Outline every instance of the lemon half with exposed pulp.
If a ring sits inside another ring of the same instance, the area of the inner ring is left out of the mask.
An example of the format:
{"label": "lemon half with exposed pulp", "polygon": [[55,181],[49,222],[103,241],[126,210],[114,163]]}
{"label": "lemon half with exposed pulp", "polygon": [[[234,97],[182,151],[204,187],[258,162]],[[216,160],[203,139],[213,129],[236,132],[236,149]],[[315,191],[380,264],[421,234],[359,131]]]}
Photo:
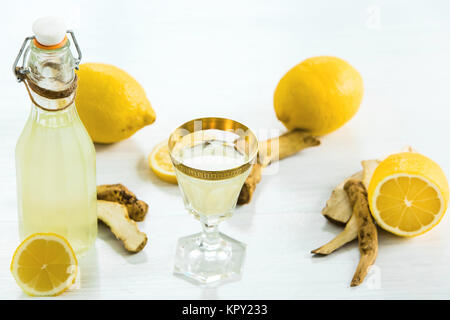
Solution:
{"label": "lemon half with exposed pulp", "polygon": [[381,162],[374,172],[368,188],[368,198],[371,211],[374,218],[380,227],[399,236],[413,237],[427,232],[439,223],[446,211],[449,198],[449,189],[447,180],[444,173],[436,162],[418,153],[405,152],[392,155]]}
{"label": "lemon half with exposed pulp", "polygon": [[11,271],[17,283],[27,294],[35,296],[52,296],[60,294],[69,288],[75,281],[78,269],[78,263],[75,254],[68,241],[61,236],[51,233],[37,233],[30,236],[23,241],[16,250],[12,259],[11,266]]}
{"label": "lemon half with exposed pulp", "polygon": [[169,152],[168,143],[167,141],[164,141],[155,146],[148,159],[149,165],[152,170],[160,179],[170,183],[177,184],[177,180]]}

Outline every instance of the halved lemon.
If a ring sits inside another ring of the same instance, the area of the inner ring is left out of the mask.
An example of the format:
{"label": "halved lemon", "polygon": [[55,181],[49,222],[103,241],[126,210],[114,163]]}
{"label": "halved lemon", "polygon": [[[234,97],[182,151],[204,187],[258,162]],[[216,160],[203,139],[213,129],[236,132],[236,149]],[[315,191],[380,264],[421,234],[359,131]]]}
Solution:
{"label": "halved lemon", "polygon": [[169,152],[168,145],[167,141],[164,141],[155,146],[148,159],[149,165],[153,172],[161,179],[165,181],[170,183],[177,184],[177,180]]}
{"label": "halved lemon", "polygon": [[444,173],[436,162],[418,153],[404,152],[390,156],[381,162],[375,170],[370,182],[368,190],[368,198],[371,211],[374,218],[380,227],[390,232],[400,236],[413,237],[427,232],[439,223],[446,211],[449,198],[449,185]]}
{"label": "halved lemon", "polygon": [[23,241],[16,250],[12,259],[11,266],[11,271],[18,285],[28,294],[34,296],[50,296],[59,295],[71,286],[75,281],[78,269],[78,263],[74,252],[69,243],[64,237],[51,233],[37,233],[30,236]]}

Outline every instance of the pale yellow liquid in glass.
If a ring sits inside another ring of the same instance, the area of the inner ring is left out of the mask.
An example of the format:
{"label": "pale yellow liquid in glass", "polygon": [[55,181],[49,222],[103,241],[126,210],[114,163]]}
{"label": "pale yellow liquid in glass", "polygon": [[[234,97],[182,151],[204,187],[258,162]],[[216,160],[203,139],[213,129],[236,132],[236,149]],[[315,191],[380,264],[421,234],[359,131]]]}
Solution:
{"label": "pale yellow liquid in glass", "polygon": [[[198,214],[205,215],[220,215],[225,217],[231,214],[236,204],[241,188],[251,169],[250,167],[248,170],[234,177],[221,180],[207,180],[191,177],[176,169],[177,179],[181,189],[185,203],[188,208],[198,219]],[[185,165],[191,168],[209,171],[219,171],[231,169],[238,167],[244,164],[247,160],[246,156],[237,151],[234,147],[225,144],[220,141],[214,141],[208,145],[200,144],[190,148],[185,148],[179,153],[178,158]]]}
{"label": "pale yellow liquid in glass", "polygon": [[81,253],[90,247],[95,240],[97,232],[95,160],[95,151],[92,141],[77,115],[74,104],[65,110],[53,112],[47,112],[34,107],[16,147],[16,160],[19,215],[19,232],[22,239],[36,232],[52,232],[63,236],[68,239],[76,253]]}

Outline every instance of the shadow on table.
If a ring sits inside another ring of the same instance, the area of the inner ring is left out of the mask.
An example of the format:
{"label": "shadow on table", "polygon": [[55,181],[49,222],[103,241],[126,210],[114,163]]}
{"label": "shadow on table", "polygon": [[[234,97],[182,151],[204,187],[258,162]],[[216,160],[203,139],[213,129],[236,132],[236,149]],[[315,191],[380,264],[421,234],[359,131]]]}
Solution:
{"label": "shadow on table", "polygon": [[234,212],[232,217],[226,221],[226,223],[242,231],[246,231],[249,230],[252,224],[254,215],[256,212],[256,200],[257,194],[255,193],[251,202],[247,204],[241,205],[237,205]]}
{"label": "shadow on table", "polygon": [[[99,277],[98,254],[96,246],[95,246],[78,258],[79,262],[79,274],[78,278],[76,282],[72,288],[72,290],[84,289],[89,288],[99,288]],[[91,290],[91,292],[98,292],[98,290]]]}
{"label": "shadow on table", "polygon": [[201,291],[201,298],[199,299],[206,300],[215,300],[219,299],[218,293],[217,291],[217,287],[212,287],[210,288],[202,288]]}
{"label": "shadow on table", "polygon": [[122,153],[133,154],[141,151],[137,144],[136,143],[133,139],[127,139],[125,140],[113,143],[104,144],[100,143],[94,143],[95,149],[96,149],[96,153],[100,154],[109,152],[113,152],[116,149],[120,149]]}

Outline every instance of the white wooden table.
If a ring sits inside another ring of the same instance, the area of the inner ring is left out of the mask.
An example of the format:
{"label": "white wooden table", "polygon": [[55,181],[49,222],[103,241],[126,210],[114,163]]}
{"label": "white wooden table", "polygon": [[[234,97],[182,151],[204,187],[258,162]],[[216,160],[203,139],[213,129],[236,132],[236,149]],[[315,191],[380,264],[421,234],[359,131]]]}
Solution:
{"label": "white wooden table", "polygon": [[[354,242],[328,257],[314,258],[309,252],[337,234],[342,229],[326,221],[320,213],[333,187],[345,177],[360,169],[359,161],[396,151],[408,144],[437,161],[450,178],[450,152],[446,142],[449,136],[450,36],[449,3],[444,1],[303,1],[127,1],[122,4],[106,1],[18,1],[1,3],[0,24],[3,29],[0,56],[1,151],[0,156],[0,299],[26,298],[9,273],[9,262],[18,243],[14,155],[14,147],[28,115],[30,103],[23,86],[16,83],[11,72],[11,65],[24,37],[30,34],[32,20],[40,15],[63,12],[75,29],[84,55],[82,60],[111,63],[123,68],[139,80],[144,87],[157,114],[156,122],[122,143],[97,146],[97,180],[99,184],[122,182],[151,206],[146,220],[138,226],[150,236],[148,246],[140,254],[130,255],[104,226],[100,226],[96,247],[81,259],[81,277],[77,287],[62,295],[63,299],[127,298],[134,299],[258,299],[338,298],[343,299],[450,298],[450,217],[446,217],[433,231],[417,238],[406,240],[381,232],[379,256],[368,280],[358,288],[350,288],[349,284],[359,258],[358,246]],[[340,56],[353,64],[362,74],[365,85],[365,95],[360,111],[345,127],[323,138],[322,145],[282,161],[272,174],[263,176],[251,204],[238,208],[233,218],[221,226],[221,231],[248,244],[242,280],[215,288],[200,288],[171,275],[177,238],[200,230],[200,224],[185,212],[178,188],[158,180],[148,169],[147,156],[155,144],[168,137],[170,131],[183,122],[200,116],[224,116],[243,122],[258,132],[284,128],[276,119],[272,104],[273,92],[278,81],[288,69],[308,57],[323,54]]]}

